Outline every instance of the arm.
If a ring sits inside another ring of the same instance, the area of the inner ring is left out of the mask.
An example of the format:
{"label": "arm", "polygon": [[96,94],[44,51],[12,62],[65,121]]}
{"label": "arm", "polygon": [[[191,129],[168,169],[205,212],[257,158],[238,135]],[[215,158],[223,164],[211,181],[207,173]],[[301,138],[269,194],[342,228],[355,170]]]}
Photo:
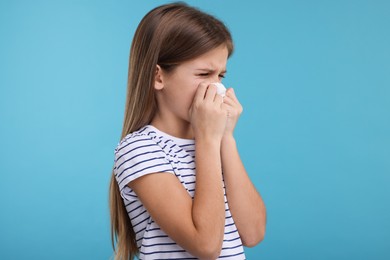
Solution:
{"label": "arm", "polygon": [[226,194],[231,212],[244,245],[250,247],[256,245],[263,239],[265,234],[266,214],[265,205],[248,176],[239,155],[233,133],[237,121],[243,110],[241,105],[235,95],[234,90],[231,88],[227,90],[224,100],[225,109],[229,111],[227,124],[221,145],[221,153],[223,173],[226,188]]}
{"label": "arm", "polygon": [[148,174],[129,183],[129,187],[133,189],[149,213],[159,226],[179,245],[193,255],[205,259],[214,259],[219,256],[223,243],[225,219],[225,206],[223,190],[221,156],[220,152],[221,146],[221,141],[226,123],[226,112],[222,108],[222,97],[216,94],[216,86],[208,87],[202,83],[198,88],[190,112],[190,119],[194,132],[196,143],[196,156],[195,160],[196,168],[196,182],[195,193],[193,201],[176,176],[171,174],[161,173]]}
{"label": "arm", "polygon": [[233,217],[244,246],[250,247],[254,246],[263,240],[265,233],[266,215],[266,211],[264,203],[249,178],[239,155],[234,137],[231,135],[226,135],[222,141],[221,152],[223,172],[225,184],[226,193],[231,213]]}
{"label": "arm", "polygon": [[164,232],[183,248],[194,256],[204,259],[213,259],[217,258],[221,250],[224,232],[225,213],[220,158],[220,147],[218,143],[200,140],[196,144],[196,161],[197,175],[195,196],[193,201],[176,176],[169,173],[156,173],[147,175],[130,182],[129,187],[134,190],[151,216],[161,228]]}

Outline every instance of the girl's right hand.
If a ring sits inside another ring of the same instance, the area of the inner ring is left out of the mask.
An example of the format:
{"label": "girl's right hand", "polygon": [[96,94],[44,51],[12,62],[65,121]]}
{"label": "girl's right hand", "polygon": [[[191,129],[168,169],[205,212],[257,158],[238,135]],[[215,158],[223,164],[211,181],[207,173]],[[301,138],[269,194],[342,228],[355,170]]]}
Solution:
{"label": "girl's right hand", "polygon": [[227,114],[226,109],[222,109],[227,105],[225,103],[224,105],[222,96],[217,94],[217,87],[211,84],[205,83],[201,83],[198,88],[194,97],[193,102],[189,110],[190,122],[194,131],[195,139],[205,138],[209,138],[211,140],[221,141],[223,136],[226,125],[227,119]]}

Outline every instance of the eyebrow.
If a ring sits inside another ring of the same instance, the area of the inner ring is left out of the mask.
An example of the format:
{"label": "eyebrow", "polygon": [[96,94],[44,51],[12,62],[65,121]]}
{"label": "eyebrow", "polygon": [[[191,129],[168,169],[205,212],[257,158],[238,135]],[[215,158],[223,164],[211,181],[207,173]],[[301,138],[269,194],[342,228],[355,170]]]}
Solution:
{"label": "eyebrow", "polygon": [[[213,73],[217,71],[215,69],[203,68],[201,69],[197,69],[197,71],[204,71]],[[221,73],[227,73],[227,72],[226,68],[225,70],[221,71]]]}

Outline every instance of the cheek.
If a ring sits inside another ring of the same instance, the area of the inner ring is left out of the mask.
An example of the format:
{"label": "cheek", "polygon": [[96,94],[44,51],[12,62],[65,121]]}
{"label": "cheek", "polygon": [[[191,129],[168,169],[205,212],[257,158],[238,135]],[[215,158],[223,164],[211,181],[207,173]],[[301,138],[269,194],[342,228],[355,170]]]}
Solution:
{"label": "cheek", "polygon": [[186,107],[189,109],[191,106],[193,102],[194,97],[196,92],[196,88],[195,90],[189,91],[186,96],[183,100],[185,100],[186,104]]}
{"label": "cheek", "polygon": [[200,79],[194,78],[190,75],[188,75],[188,76],[180,78],[179,80],[175,82],[175,86],[178,86],[174,89],[175,93],[171,93],[174,98],[170,101],[177,103],[181,108],[182,109],[188,110],[191,106],[199,85],[204,80]]}
{"label": "cheek", "polygon": [[192,104],[192,102],[197,92],[199,85],[202,81],[201,80],[197,80],[195,81],[194,81],[189,91],[189,93],[188,97],[190,100],[190,104]]}

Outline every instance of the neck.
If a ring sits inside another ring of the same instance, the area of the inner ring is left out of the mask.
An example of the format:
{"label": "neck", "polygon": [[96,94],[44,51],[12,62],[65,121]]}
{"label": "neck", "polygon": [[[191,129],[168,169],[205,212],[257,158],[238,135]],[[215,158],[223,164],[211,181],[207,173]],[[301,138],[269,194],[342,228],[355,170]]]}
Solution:
{"label": "neck", "polygon": [[177,118],[164,117],[163,115],[158,112],[157,112],[150,124],[157,128],[158,129],[172,136],[185,139],[194,139],[194,136],[191,124],[183,119]]}

